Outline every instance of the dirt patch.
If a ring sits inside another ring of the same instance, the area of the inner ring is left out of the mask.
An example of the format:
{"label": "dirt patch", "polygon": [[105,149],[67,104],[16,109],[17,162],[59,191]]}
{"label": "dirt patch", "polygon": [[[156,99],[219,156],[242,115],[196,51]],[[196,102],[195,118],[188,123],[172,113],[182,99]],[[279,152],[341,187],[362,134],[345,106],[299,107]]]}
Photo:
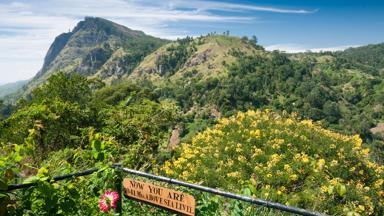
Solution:
{"label": "dirt patch", "polygon": [[176,148],[180,143],[180,129],[181,128],[177,127],[172,131],[172,134],[170,138],[169,143],[167,148],[169,149],[167,150],[172,150]]}
{"label": "dirt patch", "polygon": [[195,54],[185,63],[186,68],[187,67],[191,67],[199,65],[207,61],[209,57],[211,52],[212,52],[212,49],[208,49],[201,53]]}
{"label": "dirt patch", "polygon": [[384,123],[380,123],[375,127],[370,129],[370,131],[373,133],[371,134],[378,135],[384,137]]}

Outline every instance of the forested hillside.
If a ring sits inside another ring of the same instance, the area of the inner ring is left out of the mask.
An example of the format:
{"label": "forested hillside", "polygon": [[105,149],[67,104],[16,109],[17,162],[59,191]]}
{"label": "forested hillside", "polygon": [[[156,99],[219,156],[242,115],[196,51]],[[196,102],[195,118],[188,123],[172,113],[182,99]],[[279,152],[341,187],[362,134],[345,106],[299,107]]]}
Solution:
{"label": "forested hillside", "polygon": [[[97,200],[103,192],[114,187],[115,172],[107,166],[120,161],[124,166],[187,181],[329,214],[350,215],[382,215],[384,211],[384,166],[384,132],[380,123],[384,123],[384,72],[383,68],[384,44],[372,45],[335,52],[288,54],[276,51],[267,51],[257,43],[257,38],[240,38],[224,34],[211,34],[194,38],[188,37],[174,41],[161,40],[100,18],[86,18],[71,31],[57,37],[48,52],[43,66],[36,76],[18,96],[18,102],[13,104],[0,103],[0,214],[21,215],[99,215]],[[197,215],[225,215],[229,212],[245,215],[282,215],[265,209],[189,191],[198,199]],[[65,182],[51,184],[45,181],[48,177],[82,170],[97,166],[105,171]],[[125,200],[124,211],[132,215],[168,215],[162,210]],[[8,184],[37,181],[38,186],[13,193],[5,192]]]}
{"label": "forested hillside", "polygon": [[[147,57],[143,61],[127,79],[135,81],[139,80],[149,85],[160,98],[167,98],[174,99],[185,113],[192,115],[194,120],[202,118],[202,121],[210,121],[211,117],[229,116],[238,110],[244,110],[258,108],[269,108],[279,111],[286,111],[290,113],[298,113],[299,116],[323,122],[324,126],[347,134],[360,134],[365,141],[372,144],[378,161],[382,161],[383,145],[379,134],[373,135],[370,129],[383,122],[384,114],[383,104],[384,96],[383,69],[377,66],[382,58],[371,59],[372,55],[365,55],[373,64],[361,63],[355,58],[362,58],[360,50],[368,49],[372,46],[349,50],[342,52],[313,54],[309,53],[290,55],[282,53],[265,51],[253,41],[220,35],[211,35],[192,40],[188,38],[169,45],[156,51]],[[372,49],[373,55],[381,55],[377,52],[383,45],[377,45]],[[173,68],[172,72],[166,69]],[[186,127],[187,132],[191,131]]]}

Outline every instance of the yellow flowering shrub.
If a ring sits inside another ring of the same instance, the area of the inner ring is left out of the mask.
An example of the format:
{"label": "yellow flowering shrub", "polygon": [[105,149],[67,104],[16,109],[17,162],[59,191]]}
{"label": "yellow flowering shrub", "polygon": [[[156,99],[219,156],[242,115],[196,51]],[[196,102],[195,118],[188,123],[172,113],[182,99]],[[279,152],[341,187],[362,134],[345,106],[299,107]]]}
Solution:
{"label": "yellow flowering shrub", "polygon": [[191,143],[185,143],[178,150],[177,156],[171,161],[167,161],[162,168],[166,175],[188,181],[237,192],[249,187],[255,197],[274,201],[289,205],[318,211],[329,214],[356,215],[384,215],[384,179],[384,167],[377,164],[369,159],[369,149],[364,148],[358,135],[348,136],[326,130],[316,123],[309,120],[300,120],[293,115],[280,115],[267,110],[263,111],[257,111],[239,112],[237,115],[219,120],[218,124],[214,127],[196,135]]}

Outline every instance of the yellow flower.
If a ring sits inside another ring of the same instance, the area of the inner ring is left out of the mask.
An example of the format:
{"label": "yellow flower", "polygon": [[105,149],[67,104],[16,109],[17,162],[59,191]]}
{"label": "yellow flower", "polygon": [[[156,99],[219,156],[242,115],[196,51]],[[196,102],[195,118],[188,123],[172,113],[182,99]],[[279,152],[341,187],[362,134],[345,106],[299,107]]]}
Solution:
{"label": "yellow flower", "polygon": [[323,159],[319,159],[318,163],[317,164],[319,169],[322,170],[325,164],[325,160]]}
{"label": "yellow flower", "polygon": [[297,161],[299,161],[300,157],[301,159],[301,155],[302,154],[298,153],[294,156],[294,160]]}
{"label": "yellow flower", "polygon": [[234,162],[232,161],[234,160],[228,159],[227,164],[229,167],[233,165]]}
{"label": "yellow flower", "polygon": [[258,148],[254,148],[254,152],[252,156],[253,157],[255,157],[262,154],[264,152],[262,150]]}
{"label": "yellow flower", "polygon": [[271,155],[271,160],[274,162],[278,162],[280,159],[280,155],[278,154],[275,154]]}
{"label": "yellow flower", "polygon": [[220,124],[222,124],[224,126],[231,124],[230,123],[229,119],[225,118],[223,118],[219,120]]}
{"label": "yellow flower", "polygon": [[236,172],[232,172],[227,174],[228,177],[235,177],[235,178],[240,176],[240,174],[237,170]]}
{"label": "yellow flower", "polygon": [[376,188],[379,188],[383,185],[384,181],[383,179],[381,179],[377,180],[374,184],[375,189]]}
{"label": "yellow flower", "polygon": [[238,160],[241,162],[246,162],[246,158],[244,156],[240,155],[239,157],[238,155]]}
{"label": "yellow flower", "polygon": [[361,213],[362,212],[365,211],[365,207],[362,205],[358,205],[358,211],[359,209]]}
{"label": "yellow flower", "polygon": [[365,156],[367,157],[369,154],[370,149],[366,148],[362,150],[361,153]]}
{"label": "yellow flower", "polygon": [[323,193],[328,192],[328,187],[324,185],[322,187],[321,185],[321,190]]}
{"label": "yellow flower", "polygon": [[330,184],[334,186],[338,183],[339,179],[337,178],[333,178],[335,179],[330,180]]}
{"label": "yellow flower", "polygon": [[188,179],[189,175],[189,172],[188,171],[184,171],[182,174],[182,178],[184,179]]}
{"label": "yellow flower", "polygon": [[307,155],[303,155],[302,160],[303,163],[308,163],[309,161],[309,159]]}
{"label": "yellow flower", "polygon": [[336,160],[332,160],[331,162],[331,166],[335,166],[338,165],[338,161]]}
{"label": "yellow flower", "polygon": [[305,126],[312,127],[313,125],[313,124],[312,120],[304,120],[300,122],[301,124]]}
{"label": "yellow flower", "polygon": [[242,148],[237,147],[236,150],[237,153],[241,153],[243,151]]}
{"label": "yellow flower", "polygon": [[352,139],[354,141],[354,145],[357,149],[361,148],[362,144],[362,139],[358,136],[360,135],[354,135]]}
{"label": "yellow flower", "polygon": [[290,125],[294,123],[294,121],[292,119],[288,118],[287,120],[286,118],[285,124]]}
{"label": "yellow flower", "polygon": [[292,169],[291,168],[289,164],[285,164],[284,166],[284,170],[288,171],[288,170]]}
{"label": "yellow flower", "polygon": [[260,138],[261,134],[261,131],[258,129],[250,131],[250,136],[257,138]]}
{"label": "yellow flower", "polygon": [[239,121],[243,121],[244,117],[245,119],[245,114],[243,112],[239,112],[237,115],[237,120]]}
{"label": "yellow flower", "polygon": [[298,178],[298,176],[296,174],[292,174],[291,176],[290,174],[290,178],[292,181],[296,181]]}
{"label": "yellow flower", "polygon": [[364,185],[362,183],[358,182],[356,185],[356,188],[360,190],[363,189]]}

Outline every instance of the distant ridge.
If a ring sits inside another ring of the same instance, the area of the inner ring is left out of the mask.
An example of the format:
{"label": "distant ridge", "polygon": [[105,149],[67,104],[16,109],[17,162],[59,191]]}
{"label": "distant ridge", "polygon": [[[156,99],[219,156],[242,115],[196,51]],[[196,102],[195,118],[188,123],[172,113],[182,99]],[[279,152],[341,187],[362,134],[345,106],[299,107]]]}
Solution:
{"label": "distant ridge", "polygon": [[12,82],[13,83],[0,84],[0,100],[3,97],[7,96],[16,92],[22,89],[22,87],[30,81],[31,80],[20,80],[22,81]]}

